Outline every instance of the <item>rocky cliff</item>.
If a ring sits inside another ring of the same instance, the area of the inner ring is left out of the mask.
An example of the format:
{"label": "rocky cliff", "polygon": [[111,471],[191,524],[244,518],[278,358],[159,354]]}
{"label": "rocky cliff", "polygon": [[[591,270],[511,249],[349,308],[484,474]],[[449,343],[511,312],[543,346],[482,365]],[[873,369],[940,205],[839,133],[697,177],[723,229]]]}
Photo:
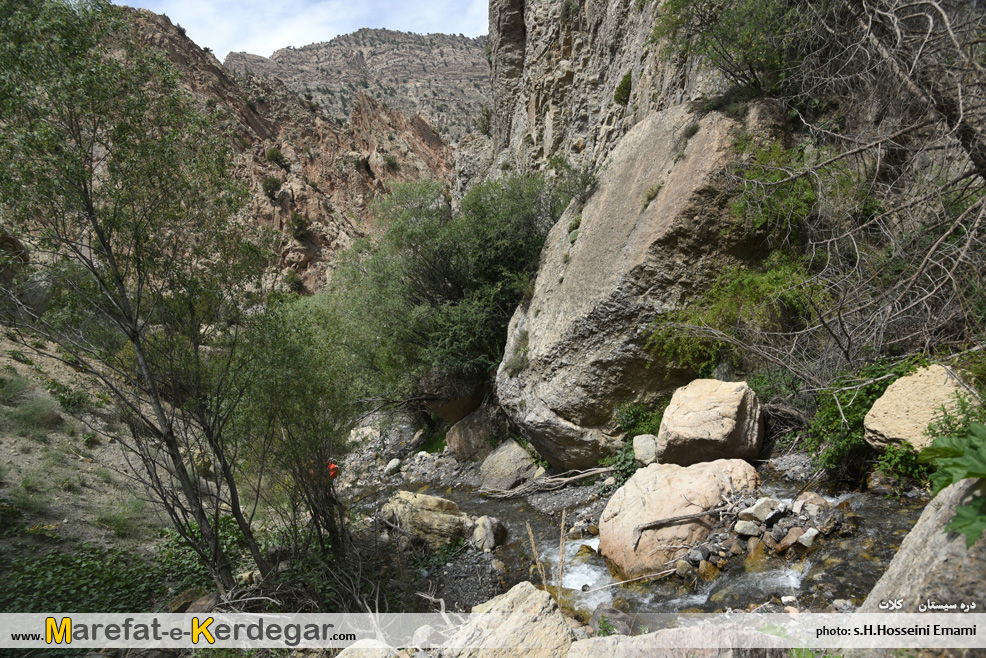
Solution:
{"label": "rocky cliff", "polygon": [[[206,109],[219,114],[222,127],[230,133],[236,155],[235,172],[249,187],[250,199],[246,213],[251,221],[280,232],[278,277],[312,290],[322,287],[330,273],[332,254],[349,246],[357,237],[373,229],[367,202],[395,182],[423,178],[447,178],[451,156],[444,142],[427,120],[416,115],[410,119],[362,92],[354,93],[348,123],[341,126],[318,107],[300,96],[275,77],[256,75],[233,76],[211,53],[202,50],[166,17],[143,10],[137,13],[139,33],[147,42],[164,50],[183,74],[185,84]],[[267,178],[277,179],[278,189],[263,189]]]}
{"label": "rocky cliff", "polygon": [[488,66],[485,53],[486,39],[442,34],[422,35],[382,29],[363,29],[325,42],[279,50],[269,58],[239,52],[229,53],[224,64],[232,72],[270,75],[280,79],[293,91],[320,105],[327,115],[342,122],[348,118],[356,103],[357,93],[362,92],[408,115],[421,114],[445,137],[454,141],[474,129],[474,122],[481,108],[489,105]]}
{"label": "rocky cliff", "polygon": [[[546,459],[559,467],[586,467],[616,447],[622,437],[613,418],[616,407],[625,402],[650,400],[674,387],[675,378],[645,350],[649,325],[657,314],[684,301],[711,283],[723,266],[756,257],[758,248],[735,233],[726,238],[729,196],[723,173],[735,156],[732,143],[741,123],[715,112],[700,112],[690,101],[721,90],[719,78],[699,71],[694,63],[668,59],[651,40],[655,4],[633,0],[584,0],[576,4],[543,0],[491,0],[490,14],[494,118],[492,172],[506,168],[537,169],[555,154],[598,171],[599,187],[583,208],[572,205],[548,236],[532,299],[518,310],[511,321],[504,363],[496,379],[501,405]],[[770,112],[753,111],[747,122],[754,131],[770,129]],[[614,99],[616,89],[628,74],[632,83],[626,105]]]}

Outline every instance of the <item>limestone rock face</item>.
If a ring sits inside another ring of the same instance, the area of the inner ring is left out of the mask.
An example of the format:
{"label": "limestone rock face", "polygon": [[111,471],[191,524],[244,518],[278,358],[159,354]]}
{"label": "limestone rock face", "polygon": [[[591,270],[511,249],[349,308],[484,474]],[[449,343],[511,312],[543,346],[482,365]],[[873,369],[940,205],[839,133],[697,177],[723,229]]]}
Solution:
{"label": "limestone rock face", "polygon": [[515,441],[508,439],[495,450],[482,464],[480,468],[481,474],[482,488],[489,490],[508,490],[528,479],[534,477],[537,467],[532,457]]}
{"label": "limestone rock face", "polygon": [[951,371],[941,365],[933,365],[921,369],[892,383],[867,413],[864,420],[865,440],[876,449],[883,450],[890,444],[910,443],[917,451],[930,445],[934,439],[924,436],[925,430],[944,404],[948,409],[954,407],[954,394],[964,390],[957,378]]}
{"label": "limestone rock face", "polygon": [[759,478],[754,468],[744,460],[718,460],[685,467],[673,464],[653,464],[636,472],[625,485],[616,491],[603,512],[599,526],[600,536],[599,553],[608,559],[624,575],[631,577],[660,571],[665,563],[684,554],[684,549],[665,549],[659,547],[673,545],[693,545],[708,535],[710,526],[701,520],[672,524],[644,532],[635,551],[633,546],[635,526],[648,522],[700,512],[717,507],[723,495],[734,491],[752,492],[759,488]]}
{"label": "limestone rock face", "polygon": [[398,490],[381,509],[381,517],[392,523],[397,523],[406,528],[415,535],[422,538],[433,548],[441,548],[463,537],[463,528],[466,517],[454,502],[434,496]]}
{"label": "limestone rock face", "polygon": [[458,422],[449,429],[446,435],[446,442],[453,457],[461,462],[483,460],[491,454],[493,444],[506,433],[506,423],[502,413],[497,407],[484,406]]}
{"label": "limestone rock face", "polygon": [[874,587],[858,611],[862,613],[881,613],[879,606],[881,601],[904,599],[903,613],[918,613],[918,605],[929,600],[939,603],[977,602],[981,609],[986,599],[986,536],[981,537],[972,547],[967,549],[965,535],[949,532],[943,528],[951,522],[957,506],[969,504],[973,497],[986,496],[986,485],[983,481],[970,478],[954,484],[941,491],[928,505],[915,525],[905,538],[886,571]]}
{"label": "limestone rock face", "polygon": [[526,581],[518,584],[505,593],[473,608],[472,613],[489,613],[481,615],[476,614],[445,643],[438,655],[442,658],[519,658],[523,656],[531,656],[537,658],[565,658],[572,643],[572,634],[567,622],[551,595]]}
{"label": "limestone rock face", "polygon": [[[619,445],[620,433],[612,417],[616,406],[628,400],[650,401],[667,390],[668,380],[655,374],[655,366],[645,348],[650,324],[656,316],[709,285],[723,264],[737,260],[729,250],[737,246],[719,236],[729,218],[728,200],[718,176],[734,156],[731,147],[734,121],[713,112],[702,117],[681,106],[652,114],[635,126],[618,144],[599,175],[599,186],[582,211],[575,241],[568,227],[576,212],[573,205],[549,232],[531,302],[518,308],[510,322],[504,361],[497,374],[497,392],[501,405],[546,460],[561,468],[586,468]],[[506,363],[525,363],[521,370]]]}
{"label": "limestone rock face", "polygon": [[685,465],[718,459],[754,459],[759,452],[764,430],[761,408],[758,398],[745,382],[723,382],[703,378],[676,390],[664,415],[658,435],[657,457],[659,462]]}

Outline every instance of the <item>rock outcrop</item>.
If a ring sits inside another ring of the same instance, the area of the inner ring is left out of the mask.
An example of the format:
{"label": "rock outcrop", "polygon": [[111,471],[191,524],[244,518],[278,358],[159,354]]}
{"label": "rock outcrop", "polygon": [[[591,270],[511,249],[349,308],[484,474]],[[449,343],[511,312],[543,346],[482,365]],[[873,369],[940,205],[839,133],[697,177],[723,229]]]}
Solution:
{"label": "rock outcrop", "polygon": [[599,551],[621,574],[630,577],[654,573],[661,570],[667,562],[683,555],[687,549],[666,547],[694,545],[707,536],[711,526],[707,520],[699,519],[666,525],[657,529],[644,531],[635,547],[635,527],[644,523],[697,513],[717,507],[725,495],[752,492],[759,488],[759,477],[751,465],[741,460],[718,460],[685,467],[673,464],[653,464],[636,472],[625,485],[616,491],[601,516],[599,527],[600,538]]}
{"label": "rock outcrop", "polygon": [[686,465],[718,459],[756,459],[761,446],[764,430],[761,406],[756,394],[745,382],[724,382],[702,378],[676,390],[664,414],[657,438],[657,462]]}
{"label": "rock outcrop", "polygon": [[521,582],[507,592],[473,608],[469,621],[444,643],[438,655],[442,658],[517,658],[529,656],[536,658],[565,658],[572,643],[572,634],[568,624],[551,595],[528,582]]}
{"label": "rock outcrop", "polygon": [[[277,270],[271,276],[279,280],[293,270],[303,288],[312,291],[321,288],[329,278],[334,254],[351,246],[356,239],[374,230],[368,202],[377,194],[385,192],[392,183],[423,178],[446,179],[451,167],[450,152],[435,129],[421,116],[409,118],[365,94],[354,91],[347,106],[349,124],[343,126],[275,77],[259,75],[234,76],[209,52],[204,51],[185,36],[167,17],[142,10],[133,11],[141,39],[162,50],[183,74],[183,83],[204,110],[221,116],[220,127],[233,135],[234,174],[247,185],[250,195],[243,219],[282,233]],[[266,178],[277,178],[280,188],[269,193],[263,187]],[[274,148],[281,156],[269,157]]]}
{"label": "rock outcrop", "polygon": [[857,612],[864,613],[881,613],[880,603],[890,600],[905,600],[900,612],[917,614],[919,605],[932,601],[939,603],[977,602],[980,607],[986,605],[986,579],[982,578],[986,570],[986,536],[981,537],[971,548],[967,548],[965,535],[947,531],[945,527],[950,523],[958,506],[968,504],[973,498],[986,496],[986,481],[970,478],[954,484],[941,491],[927,506],[912,530],[908,533],[886,571],[871,591]]}
{"label": "rock outcrop", "polygon": [[928,425],[943,408],[954,409],[956,402],[955,395],[965,391],[957,376],[948,369],[939,365],[931,365],[894,381],[873,405],[864,418],[865,440],[876,449],[883,450],[890,444],[899,445],[906,442],[918,451],[933,443],[933,438],[925,435]]}
{"label": "rock outcrop", "polygon": [[[562,468],[588,467],[616,448],[621,436],[612,418],[616,405],[629,400],[651,401],[674,384],[645,349],[650,323],[663,311],[674,307],[710,284],[725,263],[736,262],[735,245],[720,235],[729,224],[728,197],[719,178],[733,154],[731,144],[735,122],[719,114],[698,115],[681,105],[646,117],[621,140],[600,172],[598,189],[579,214],[573,206],[550,231],[530,302],[518,308],[510,322],[505,357],[496,377],[499,402],[547,462]],[[521,370],[505,367],[511,360],[525,364]]]}
{"label": "rock outcrop", "polygon": [[462,538],[467,517],[462,513],[454,502],[438,497],[398,490],[381,509],[380,515],[387,522],[398,525],[424,540],[433,549],[440,548]]}
{"label": "rock outcrop", "polygon": [[329,116],[342,123],[350,116],[358,89],[409,116],[420,114],[453,141],[475,129],[474,122],[481,108],[490,104],[488,69],[485,53],[486,39],[442,34],[415,34],[392,30],[363,28],[353,33],[339,36],[327,42],[316,43],[297,48],[289,47],[276,51],[268,58],[241,52],[231,52],[225,57],[224,66],[237,74],[250,73],[278,77],[296,94],[305,94]]}
{"label": "rock outcrop", "polygon": [[492,453],[492,448],[507,432],[506,422],[498,407],[490,406],[484,406],[453,425],[446,434],[446,442],[452,455],[459,461],[480,461],[485,459]]}

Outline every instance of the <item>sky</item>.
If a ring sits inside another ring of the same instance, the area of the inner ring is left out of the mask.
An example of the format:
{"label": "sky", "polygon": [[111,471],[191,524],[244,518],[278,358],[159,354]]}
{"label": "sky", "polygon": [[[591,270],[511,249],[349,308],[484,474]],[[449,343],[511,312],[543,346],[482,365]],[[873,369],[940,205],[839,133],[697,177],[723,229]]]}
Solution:
{"label": "sky", "polygon": [[210,47],[221,62],[229,51],[242,51],[267,57],[276,50],[289,46],[299,47],[313,43],[327,41],[338,35],[352,32],[364,27],[393,29],[407,32],[461,34],[472,38],[488,33],[488,0],[137,0],[113,0],[118,4],[148,9],[156,13],[165,14],[175,23],[185,28],[188,36],[201,47]]}

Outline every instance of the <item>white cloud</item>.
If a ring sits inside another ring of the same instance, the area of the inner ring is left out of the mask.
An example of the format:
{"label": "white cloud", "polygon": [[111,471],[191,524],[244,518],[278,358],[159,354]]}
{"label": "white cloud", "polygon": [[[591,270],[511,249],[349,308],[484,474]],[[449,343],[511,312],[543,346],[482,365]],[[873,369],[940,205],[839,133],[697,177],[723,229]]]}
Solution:
{"label": "white cloud", "polygon": [[274,2],[267,0],[121,0],[127,4],[167,15],[175,23],[183,25],[191,39],[201,46],[211,48],[221,60],[230,51],[243,51],[269,57],[275,50],[289,46],[300,47],[311,43],[327,41],[338,35],[352,32],[362,27],[383,28],[420,33],[464,34],[473,37],[488,33],[488,0],[432,0],[428,2],[410,2],[402,0],[281,0]]}

